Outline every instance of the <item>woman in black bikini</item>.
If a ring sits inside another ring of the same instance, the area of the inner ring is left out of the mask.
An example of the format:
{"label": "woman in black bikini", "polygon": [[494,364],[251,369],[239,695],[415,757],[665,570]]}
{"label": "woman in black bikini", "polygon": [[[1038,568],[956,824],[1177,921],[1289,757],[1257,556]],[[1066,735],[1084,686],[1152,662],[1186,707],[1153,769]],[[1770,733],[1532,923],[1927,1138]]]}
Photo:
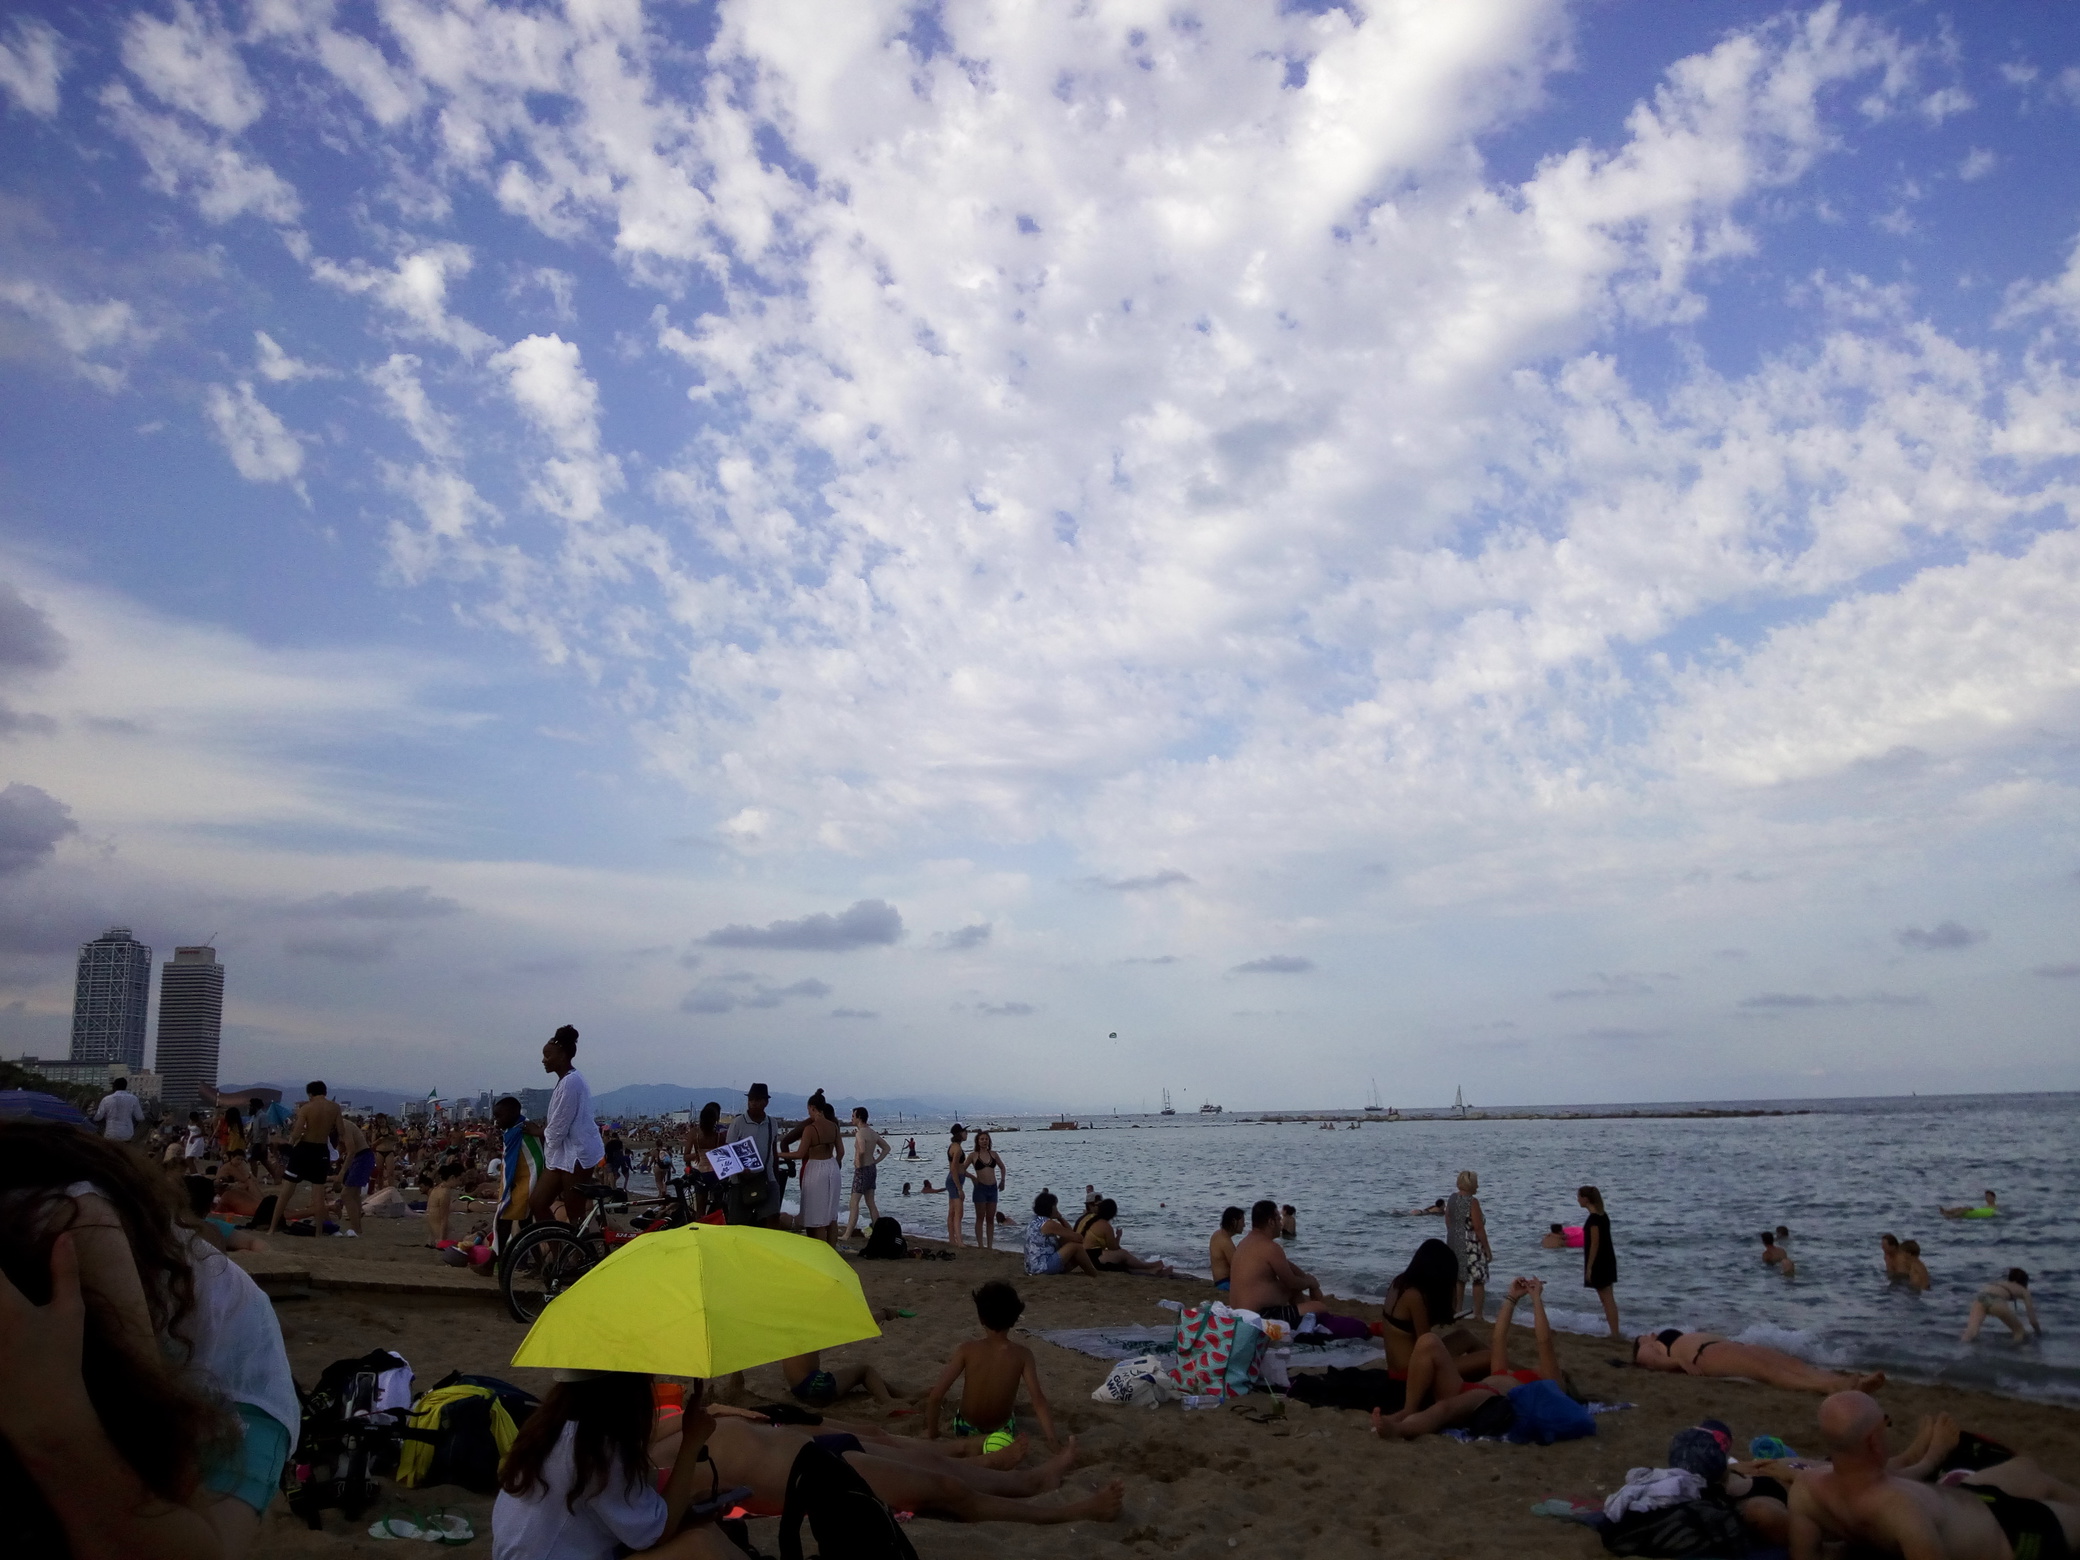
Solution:
{"label": "woman in black bikini", "polygon": [[[1450,1319],[1458,1270],[1457,1257],[1443,1240],[1431,1239],[1420,1244],[1407,1269],[1390,1283],[1384,1299],[1383,1332],[1390,1379],[1406,1382],[1418,1377],[1425,1383],[1424,1395],[1433,1402],[1464,1390],[1463,1371],[1474,1371],[1474,1380],[1485,1374],[1486,1350],[1475,1346],[1456,1357],[1432,1327]],[[1422,1403],[1405,1398],[1403,1409],[1421,1408]],[[1418,1355],[1426,1357],[1416,1370]]]}
{"label": "woman in black bikini", "polygon": [[1005,1163],[993,1148],[991,1134],[985,1130],[976,1132],[973,1151],[967,1155],[961,1167],[971,1179],[970,1199],[974,1206],[976,1245],[984,1249],[993,1249],[997,1209],[1001,1191],[1006,1183]]}
{"label": "woman in black bikini", "polygon": [[1875,1392],[1887,1381],[1883,1371],[1864,1374],[1824,1369],[1774,1349],[1727,1339],[1720,1335],[1669,1328],[1658,1333],[1641,1335],[1635,1341],[1633,1364],[1649,1370],[1705,1376],[1742,1378],[1786,1389],[1828,1395],[1843,1391]]}

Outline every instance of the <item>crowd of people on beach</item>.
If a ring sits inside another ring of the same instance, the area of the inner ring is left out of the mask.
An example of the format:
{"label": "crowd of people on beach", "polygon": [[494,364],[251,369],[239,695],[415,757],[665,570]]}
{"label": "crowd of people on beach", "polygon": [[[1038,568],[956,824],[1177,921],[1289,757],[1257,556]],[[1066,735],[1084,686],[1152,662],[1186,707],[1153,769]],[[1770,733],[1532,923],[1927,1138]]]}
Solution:
{"label": "crowd of people on beach", "polygon": [[[577,1061],[579,1032],[564,1025],[541,1052],[555,1084],[540,1122],[504,1095],[484,1122],[349,1111],[313,1080],[293,1109],[256,1096],[155,1126],[121,1083],[93,1111],[94,1132],[45,1122],[0,1124],[0,1464],[29,1553],[238,1557],[250,1546],[297,1444],[302,1405],[271,1302],[228,1254],[286,1237],[358,1239],[369,1217],[421,1215],[431,1249],[488,1273],[529,1225],[581,1226],[599,1202],[627,1203],[640,1175],[690,1219],[782,1230],[834,1244],[869,1232],[861,1260],[927,1255],[879,1204],[878,1168],[898,1150],[860,1105],[841,1118],[819,1089],[792,1123],[772,1115],[770,1089],[755,1082],[733,1117],[710,1101],[687,1122],[600,1123]],[[1118,1516],[1122,1485],[1056,1499],[1077,1450],[1059,1431],[1031,1350],[1011,1337],[1026,1306],[1017,1288],[997,1278],[974,1291],[979,1334],[959,1347],[923,1398],[921,1436],[801,1425],[740,1405],[742,1379],[692,1385],[667,1406],[648,1375],[564,1371],[502,1458],[492,1527],[495,1560],[560,1560],[631,1552],[679,1558],[738,1556],[702,1481],[754,1509],[779,1508],[808,1458],[843,1468],[878,1505],[957,1520],[1059,1523]],[[1582,1280],[1635,1367],[1816,1393],[1828,1461],[1736,1460],[1717,1421],[1684,1428],[1641,1489],[1611,1497],[1629,1522],[1688,1500],[1717,1501],[1760,1542],[1787,1543],[1804,1560],[1829,1536],[1920,1559],[2051,1560],[2080,1544],[2080,1497],[2023,1457],[1938,1418],[1893,1452],[1875,1401],[1884,1373],[1830,1370],[1754,1342],[1675,1327],[1626,1339],[1619,1326],[1617,1254],[1602,1189],[1579,1186],[1580,1226],[1553,1225],[1539,1244],[1582,1251]],[[1270,1198],[1221,1210],[1206,1261],[1218,1301],[1260,1327],[1379,1338],[1379,1368],[1294,1382],[1307,1401],[1365,1409],[1383,1442],[1586,1410],[1559,1360],[1542,1279],[1500,1281],[1478,1174],[1469,1169],[1424,1213],[1444,1220],[1385,1289],[1376,1323],[1354,1320],[1293,1257],[1299,1210]],[[993,1252],[1005,1230],[1026,1278],[1177,1273],[1126,1248],[1119,1203],[1087,1185],[1075,1216],[1044,1186],[1017,1220],[1002,1209],[1013,1172],[989,1133],[953,1125],[944,1151],[945,1257],[968,1243]],[[887,1408],[896,1394],[870,1366],[828,1364],[815,1352],[778,1361],[789,1398],[813,1415],[856,1393]],[[1975,1295],[1964,1338],[1997,1320],[2019,1339],[2041,1328],[2027,1273],[2011,1268]],[[1930,1281],[1915,1241],[1881,1238],[1886,1277],[1916,1290]],[[1763,1264],[1794,1277],[1790,1229],[1763,1232]],[[1051,1454],[1032,1469],[1017,1415],[1022,1395]],[[1993,1192],[1945,1217],[1998,1217]],[[1533,1361],[1510,1357],[1528,1309]],[[1500,1306],[1485,1340],[1466,1325],[1485,1322],[1491,1282]]]}

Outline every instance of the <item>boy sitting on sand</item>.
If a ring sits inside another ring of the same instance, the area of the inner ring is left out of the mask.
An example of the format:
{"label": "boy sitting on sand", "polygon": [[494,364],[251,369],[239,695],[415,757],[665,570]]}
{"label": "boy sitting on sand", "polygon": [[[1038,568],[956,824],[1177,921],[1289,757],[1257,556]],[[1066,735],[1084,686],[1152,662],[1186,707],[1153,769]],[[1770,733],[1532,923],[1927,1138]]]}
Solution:
{"label": "boy sitting on sand", "polygon": [[956,1436],[982,1435],[984,1456],[1013,1444],[1016,1438],[1015,1404],[1021,1382],[1025,1386],[1049,1449],[1059,1445],[1047,1400],[1038,1378],[1035,1358],[1029,1350],[1010,1341],[1007,1334],[1022,1316],[1023,1303],[1015,1288],[1001,1281],[989,1281],[972,1293],[984,1337],[961,1344],[926,1398],[925,1437],[938,1438],[940,1409],[949,1390],[965,1376],[962,1403],[952,1422]]}

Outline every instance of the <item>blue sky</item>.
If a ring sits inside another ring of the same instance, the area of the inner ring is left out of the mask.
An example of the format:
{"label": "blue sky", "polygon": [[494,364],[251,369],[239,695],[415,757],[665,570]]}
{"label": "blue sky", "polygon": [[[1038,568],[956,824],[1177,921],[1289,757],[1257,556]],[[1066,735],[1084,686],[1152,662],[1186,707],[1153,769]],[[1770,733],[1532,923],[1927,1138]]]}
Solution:
{"label": "blue sky", "polygon": [[555,1023],[577,1022],[596,1083],[733,1078],[1089,1108],[1178,1096],[1274,1106],[1362,1099],[1527,1101],[2079,1086],[2080,838],[2076,838],[2080,48],[2070,6],[1572,6],[1529,0],[1421,8],[746,6],[262,2],[11,11],[0,66],[0,1049],[62,1047],[74,945],[119,920],[162,948],[215,933],[229,970],[226,1070],[455,1089],[511,1081]]}

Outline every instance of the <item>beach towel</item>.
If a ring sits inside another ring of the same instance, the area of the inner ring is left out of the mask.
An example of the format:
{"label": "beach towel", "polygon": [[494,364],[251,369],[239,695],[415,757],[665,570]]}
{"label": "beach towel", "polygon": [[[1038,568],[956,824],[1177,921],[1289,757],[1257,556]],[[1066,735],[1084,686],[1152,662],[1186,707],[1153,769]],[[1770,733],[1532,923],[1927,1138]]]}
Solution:
{"label": "beach towel", "polygon": [[[1174,1326],[1148,1326],[1121,1324],[1107,1327],[1037,1331],[1032,1335],[1050,1344],[1102,1360],[1115,1361],[1147,1353],[1172,1353],[1176,1332]],[[1376,1340],[1370,1338],[1344,1339],[1313,1346],[1295,1347],[1289,1363],[1294,1370],[1330,1367],[1355,1367],[1383,1359],[1383,1346]]]}

